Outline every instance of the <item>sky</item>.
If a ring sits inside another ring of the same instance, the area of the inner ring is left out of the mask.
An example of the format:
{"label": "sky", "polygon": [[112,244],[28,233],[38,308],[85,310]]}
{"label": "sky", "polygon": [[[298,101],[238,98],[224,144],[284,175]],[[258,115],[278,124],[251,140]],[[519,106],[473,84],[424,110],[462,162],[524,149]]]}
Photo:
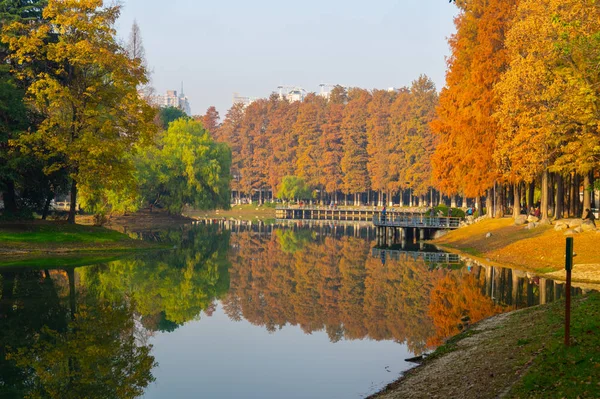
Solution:
{"label": "sky", "polygon": [[123,10],[117,25],[118,36],[126,42],[135,18],[140,28],[148,64],[152,73],[152,83],[158,94],[163,94],[167,90],[180,90],[182,82],[194,114],[204,114],[209,106],[214,105],[223,118],[231,105],[234,92],[250,97],[267,97],[280,86],[301,86],[309,92],[318,92],[320,83],[374,89],[408,86],[422,74],[429,76],[440,91],[445,82],[446,58],[449,54],[447,39],[455,30],[453,21],[458,9],[446,0],[306,0],[298,1],[264,0],[247,1],[237,0],[204,1],[192,0],[122,0]]}

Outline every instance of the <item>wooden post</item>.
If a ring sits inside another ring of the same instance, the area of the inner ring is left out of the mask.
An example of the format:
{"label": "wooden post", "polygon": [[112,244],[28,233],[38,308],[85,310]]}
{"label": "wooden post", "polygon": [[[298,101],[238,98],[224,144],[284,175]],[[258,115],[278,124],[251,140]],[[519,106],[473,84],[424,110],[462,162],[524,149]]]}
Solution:
{"label": "wooden post", "polygon": [[566,237],[566,258],[565,262],[566,276],[566,290],[565,319],[565,346],[570,346],[570,333],[571,289],[571,274],[573,263],[573,237]]}

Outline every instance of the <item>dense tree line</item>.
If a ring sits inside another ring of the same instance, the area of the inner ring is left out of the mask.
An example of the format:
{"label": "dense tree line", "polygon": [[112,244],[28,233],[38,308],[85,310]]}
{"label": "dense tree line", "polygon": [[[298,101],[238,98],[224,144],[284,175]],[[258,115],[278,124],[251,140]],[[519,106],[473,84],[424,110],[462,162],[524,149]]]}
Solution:
{"label": "dense tree line", "polygon": [[[313,94],[301,102],[289,103],[276,95],[254,102],[248,106],[233,105],[220,126],[213,107],[203,118],[219,140],[229,143],[233,151],[233,191],[263,200],[266,192],[278,193],[287,176],[294,176],[321,199],[339,199],[339,194],[382,204],[392,201],[402,204],[420,199],[436,204],[440,197],[425,196],[432,187],[451,198],[472,198],[478,210],[486,206],[489,216],[501,216],[511,207],[515,216],[525,207],[540,206],[542,218],[580,215],[583,210],[592,207],[594,182],[597,178],[600,161],[600,134],[598,130],[600,89],[597,65],[600,42],[597,36],[600,8],[596,2],[474,0],[454,2],[461,12],[455,20],[457,31],[449,40],[451,49],[445,86],[438,97],[431,81],[423,76],[410,87],[394,92],[335,87],[328,100]],[[291,190],[287,188],[280,193],[289,199]]]}
{"label": "dense tree line", "polygon": [[597,33],[600,26],[600,7],[597,1],[520,0],[516,1],[456,1],[461,13],[456,19],[457,32],[450,40],[452,55],[449,60],[446,87],[441,91],[437,118],[432,125],[440,141],[433,157],[433,179],[443,192],[477,198],[486,195],[491,202],[496,191],[496,215],[502,215],[506,206],[511,206],[515,215],[519,214],[521,206],[531,207],[539,197],[542,218],[580,215],[582,210],[591,207],[593,182],[600,164],[600,134],[598,130],[600,91],[597,63],[600,45]]}
{"label": "dense tree line", "polygon": [[422,76],[407,87],[395,91],[379,90],[369,91],[357,88],[334,87],[328,99],[315,94],[309,94],[303,102],[290,102],[275,94],[267,99],[260,99],[247,106],[236,104],[228,112],[223,122],[218,125],[218,115],[212,107],[202,119],[205,126],[212,128],[216,139],[228,143],[232,150],[232,190],[239,195],[252,196],[262,202],[270,193],[277,194],[286,177],[294,176],[302,180],[302,184],[318,193],[316,200],[342,201],[342,194],[356,202],[368,200],[364,193],[372,192],[381,204],[404,191],[406,202],[412,202],[412,197],[425,196],[432,187],[430,159],[436,142],[428,125],[434,118],[438,98],[435,86],[428,77]]}

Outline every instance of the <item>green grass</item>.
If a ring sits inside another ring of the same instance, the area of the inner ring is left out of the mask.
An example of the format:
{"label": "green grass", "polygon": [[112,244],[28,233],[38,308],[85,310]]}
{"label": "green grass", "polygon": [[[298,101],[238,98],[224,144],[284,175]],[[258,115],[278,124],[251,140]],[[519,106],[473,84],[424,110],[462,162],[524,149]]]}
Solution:
{"label": "green grass", "polygon": [[[0,266],[15,266],[29,262],[26,258],[34,258],[42,259],[57,253],[90,252],[96,253],[165,248],[163,244],[150,243],[133,239],[126,235],[103,227],[80,225],[72,225],[62,222],[37,221],[33,222],[5,223],[0,224],[0,253],[4,252],[9,255],[10,259],[4,256]],[[53,261],[48,259],[44,261],[51,266]]]}
{"label": "green grass", "polygon": [[0,243],[26,243],[30,244],[53,243],[104,243],[124,241],[129,240],[129,237],[118,232],[100,227],[75,225],[61,224],[50,224],[36,225],[38,224],[24,225],[23,230],[13,229],[4,230],[0,225]]}
{"label": "green grass", "polygon": [[[573,306],[571,328],[572,346],[564,347],[564,310],[563,301],[556,306],[550,306],[549,311],[545,313],[535,328],[545,339],[540,353],[536,358],[531,367],[519,383],[514,386],[510,397],[517,398],[600,398],[600,293],[593,293],[588,296],[575,301]],[[516,344],[525,346],[534,344],[526,340],[518,340]]]}

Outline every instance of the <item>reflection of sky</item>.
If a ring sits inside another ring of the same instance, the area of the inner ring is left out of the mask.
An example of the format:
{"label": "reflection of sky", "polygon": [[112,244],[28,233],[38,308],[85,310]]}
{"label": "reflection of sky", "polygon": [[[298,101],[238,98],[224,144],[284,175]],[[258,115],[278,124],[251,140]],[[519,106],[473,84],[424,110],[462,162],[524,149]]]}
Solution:
{"label": "reflection of sky", "polygon": [[270,334],[264,327],[255,326],[244,320],[240,322],[230,321],[220,305],[211,318],[203,315],[201,320],[188,323],[171,333],[158,333],[151,341],[154,347],[152,352],[159,364],[153,371],[157,381],[147,388],[144,398],[359,398],[373,393],[398,377],[400,373],[411,366],[403,360],[411,356],[406,346],[390,341],[375,342],[370,340],[340,341],[332,344],[324,331],[306,335],[299,327],[289,326]]}

